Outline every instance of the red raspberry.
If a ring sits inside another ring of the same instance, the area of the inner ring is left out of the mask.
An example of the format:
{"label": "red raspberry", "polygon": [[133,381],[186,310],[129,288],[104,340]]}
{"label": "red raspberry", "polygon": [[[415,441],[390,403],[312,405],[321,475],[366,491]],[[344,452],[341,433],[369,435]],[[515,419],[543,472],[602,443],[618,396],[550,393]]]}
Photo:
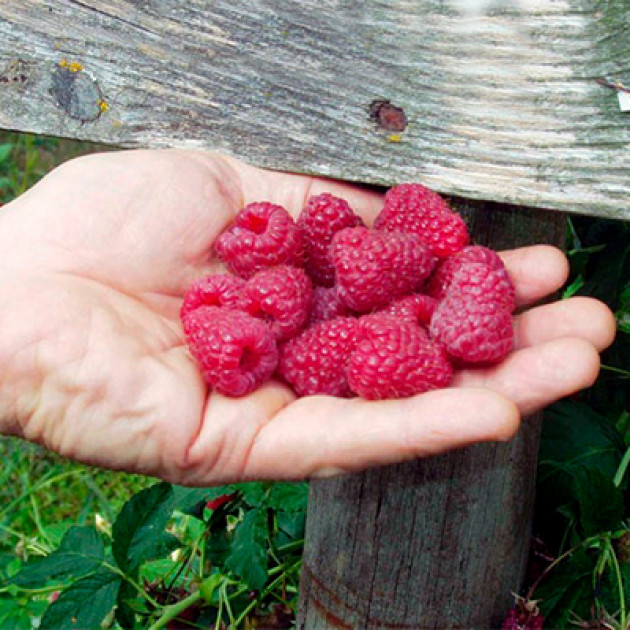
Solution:
{"label": "red raspberry", "polygon": [[322,322],[304,331],[281,346],[278,372],[293,388],[298,395],[302,396],[320,394],[325,394],[342,397],[348,397],[352,395],[347,383],[345,367],[356,344],[357,318],[339,317],[334,319]]}
{"label": "red raspberry", "polygon": [[222,495],[206,503],[206,508],[210,510],[218,510],[219,508],[233,500],[237,495],[236,491],[235,493],[227,494]]}
{"label": "red raspberry", "polygon": [[247,311],[252,310],[245,293],[246,280],[230,274],[216,274],[196,280],[187,291],[180,313],[182,319],[190,312],[201,306],[222,306]]}
{"label": "red raspberry", "polygon": [[301,266],[303,254],[301,236],[292,218],[286,210],[280,206],[268,202],[250,203],[239,211],[235,218],[234,225],[220,235],[215,244],[216,253],[227,266],[230,271],[244,278],[249,278],[260,269],[281,264]]}
{"label": "red raspberry", "polygon": [[410,234],[380,232],[361,227],[343,229],[335,234],[330,251],[335,270],[340,299],[351,309],[360,312],[366,312],[385,305],[395,298],[413,292],[430,273],[434,264],[434,259],[416,235]]}
{"label": "red raspberry", "polygon": [[461,267],[470,263],[482,263],[493,269],[500,269],[504,268],[504,264],[498,254],[492,250],[482,246],[475,245],[465,247],[459,252],[447,258],[440,261],[423,290],[428,294],[438,299],[442,298],[446,293],[447,289],[451,283],[454,275]]}
{"label": "red raspberry", "polygon": [[312,283],[302,268],[283,266],[276,266],[259,271],[247,281],[245,289],[247,298],[252,306],[250,310],[252,314],[265,320],[271,326],[271,330],[279,341],[287,339],[294,335],[306,326],[312,301]]}
{"label": "red raspberry", "polygon": [[356,215],[346,201],[327,193],[310,197],[297,220],[297,226],[301,233],[305,250],[305,268],[314,283],[323,286],[332,286],[334,282],[334,269],[329,254],[329,248],[335,233],[347,227],[364,226],[362,219]]}
{"label": "red raspberry", "polygon": [[458,270],[453,276],[445,297],[453,294],[468,297],[472,300],[492,303],[498,308],[504,309],[511,313],[516,307],[515,289],[507,271],[503,266],[493,269],[482,263],[469,263]]}
{"label": "red raspberry", "polygon": [[316,286],[313,290],[313,300],[308,323],[308,327],[323,321],[329,320],[341,316],[349,316],[353,314],[344,303],[340,300],[337,287],[328,287]]}
{"label": "red raspberry", "polygon": [[399,298],[392,302],[378,312],[381,313],[395,316],[399,319],[418,324],[425,327],[429,326],[431,318],[437,304],[437,300],[427,295],[421,294],[415,294]]}
{"label": "red raspberry", "polygon": [[202,306],[187,314],[182,320],[187,343],[191,353],[198,363],[205,381],[219,393],[232,397],[242,396],[258,388],[262,383],[270,378],[277,365],[278,351],[274,335],[265,323],[244,312],[223,307]]}
{"label": "red raspberry", "polygon": [[415,324],[397,318],[391,315],[372,314],[359,319],[359,340],[347,366],[348,383],[352,391],[366,399],[372,400],[409,397],[430,390],[447,386],[452,377],[452,368],[442,347],[429,339],[425,330]]}
{"label": "red raspberry", "polygon": [[[454,282],[444,298],[438,305],[431,320],[430,333],[433,338],[444,345],[449,355],[455,359],[467,363],[494,363],[504,358],[512,349],[514,336],[511,312],[506,305],[505,296],[499,292],[477,293],[479,286],[462,283],[457,287],[457,273]],[[469,270],[468,266],[459,272]]]}
{"label": "red raspberry", "polygon": [[374,227],[388,232],[395,231],[417,234],[425,246],[436,256],[441,258],[449,256],[461,250],[469,241],[468,231],[464,222],[458,214],[452,211],[442,197],[433,191],[419,184],[401,184],[390,189],[385,196],[384,206],[376,219]]}
{"label": "red raspberry", "polygon": [[514,607],[509,611],[504,620],[502,626],[502,630],[542,630],[544,625],[544,618],[541,614],[536,601],[527,599],[516,595],[516,601]]}

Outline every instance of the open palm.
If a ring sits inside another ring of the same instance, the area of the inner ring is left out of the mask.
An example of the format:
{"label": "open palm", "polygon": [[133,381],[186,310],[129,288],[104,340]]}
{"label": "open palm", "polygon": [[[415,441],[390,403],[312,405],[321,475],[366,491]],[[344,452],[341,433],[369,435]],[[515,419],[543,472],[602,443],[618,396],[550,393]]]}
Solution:
{"label": "open palm", "polygon": [[[369,224],[382,203],[378,194],[335,182],[261,170],[215,154],[179,151],[131,151],[88,156],[62,166],[7,208],[0,219],[0,430],[37,442],[74,459],[96,465],[154,475],[177,483],[206,485],[246,479],[291,479],[330,474],[432,454],[482,440],[509,439],[517,429],[519,417],[593,382],[599,366],[598,352],[611,342],[615,324],[608,309],[594,300],[579,298],[532,308],[517,317],[517,349],[499,368],[458,372],[453,387],[402,400],[372,402],[317,396],[296,399],[287,387],[273,381],[247,397],[233,400],[207,390],[185,346],[178,314],[184,292],[194,279],[222,268],[213,255],[213,243],[245,203],[269,199],[297,214],[310,194],[326,191],[346,197]],[[566,260],[554,248],[540,246],[503,253],[516,285],[520,305],[527,306],[557,289],[566,279]]]}

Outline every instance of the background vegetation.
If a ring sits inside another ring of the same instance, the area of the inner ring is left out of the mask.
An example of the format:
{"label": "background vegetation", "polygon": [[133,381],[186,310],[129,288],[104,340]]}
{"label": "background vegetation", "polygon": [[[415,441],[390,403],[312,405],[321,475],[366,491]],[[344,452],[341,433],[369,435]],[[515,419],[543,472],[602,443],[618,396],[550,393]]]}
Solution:
{"label": "background vegetation", "polygon": [[[209,489],[182,489],[147,478],[83,467],[16,439],[2,438],[0,450],[0,628],[187,628],[293,628],[306,512],[307,484],[249,484]],[[630,456],[630,224],[576,216],[567,220],[567,250],[573,271],[562,295],[592,295],[608,303],[618,317],[618,335],[614,346],[604,354],[602,375],[591,389],[548,408],[544,424],[539,465],[538,496],[526,598],[537,601],[548,628],[627,628],[630,615],[630,507],[627,469]],[[0,202],[6,203],[19,195],[60,162],[102,147],[21,134],[0,133]]]}

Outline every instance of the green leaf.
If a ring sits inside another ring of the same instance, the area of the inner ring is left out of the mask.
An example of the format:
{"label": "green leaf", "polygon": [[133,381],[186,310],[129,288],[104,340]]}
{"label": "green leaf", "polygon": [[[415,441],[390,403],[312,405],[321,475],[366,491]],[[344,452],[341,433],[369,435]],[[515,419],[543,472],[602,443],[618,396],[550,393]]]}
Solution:
{"label": "green leaf", "polygon": [[306,517],[305,513],[297,513],[280,511],[277,515],[278,528],[287,535],[289,539],[296,539],[303,538],[305,533],[305,525]]}
{"label": "green leaf", "polygon": [[256,508],[266,506],[266,498],[272,482],[248,482],[240,485],[239,489],[242,493],[244,501],[250,506]]}
{"label": "green leaf", "polygon": [[4,628],[14,630],[30,630],[33,626],[32,620],[28,610],[22,603],[13,598],[0,597],[0,628]]}
{"label": "green leaf", "polygon": [[117,596],[122,580],[117,574],[107,570],[101,570],[99,572],[79,580],[60,594],[57,600],[48,607],[41,621],[40,630],[75,630],[98,629],[106,616],[111,612],[117,600]]}
{"label": "green leaf", "polygon": [[624,288],[620,294],[620,305],[616,313],[617,324],[621,332],[630,333],[630,282]]}
{"label": "green leaf", "polygon": [[71,578],[81,577],[97,570],[103,564],[105,549],[101,535],[92,527],[72,526],[61,541],[59,548],[46,557],[32,561],[22,567],[20,572],[10,582],[22,587],[29,587],[40,586],[51,581],[61,581]]}
{"label": "green leaf", "polygon": [[133,604],[138,599],[139,595],[138,591],[127,581],[122,581],[117,593],[116,604],[116,620],[124,630],[133,630],[135,623],[135,614]]}
{"label": "green leaf", "polygon": [[[537,491],[538,513],[547,515],[544,526],[548,529],[566,528],[566,520],[558,514],[563,513],[569,523],[574,523],[581,536],[606,530],[615,526],[619,516],[621,491],[615,487],[613,481],[625,450],[625,445],[613,422],[584,404],[566,399],[554,405],[547,410],[540,443]],[[597,484],[593,489],[585,484],[592,483]],[[593,530],[598,526],[604,526],[605,530]]]}
{"label": "green leaf", "polygon": [[164,531],[173,512],[171,501],[172,495],[172,486],[167,483],[158,483],[136,494],[124,505],[112,527],[113,539],[112,553],[119,567],[128,574],[132,574],[144,562],[168,554],[179,545],[179,541],[171,534]]}
{"label": "green leaf", "polygon": [[597,555],[588,553],[584,548],[578,548],[568,559],[561,562],[543,581],[534,592],[533,599],[539,601],[541,611],[545,618],[545,627],[554,628],[571,628],[571,621],[575,619],[572,614],[587,614],[592,600],[592,574],[596,565]]}
{"label": "green leaf", "polygon": [[582,532],[585,537],[592,536],[602,532],[613,530],[619,527],[624,515],[624,498],[622,490],[615,486],[612,479],[596,468],[575,468],[572,473],[574,493],[577,498],[579,506],[579,520]]}
{"label": "green leaf", "polygon": [[268,563],[265,543],[267,536],[266,511],[261,509],[252,509],[246,513],[243,519],[237,526],[234,532],[230,553],[225,563],[226,567],[231,570],[251,588],[255,590],[261,589],[267,581],[268,573]]}
{"label": "green leaf", "polygon": [[1,164],[8,160],[12,153],[14,148],[14,143],[4,143],[0,145],[0,164]]}
{"label": "green leaf", "polygon": [[309,487],[309,484],[305,482],[293,483],[275,483],[270,490],[268,497],[268,506],[276,510],[281,510],[286,512],[295,513],[305,512],[307,507]]}
{"label": "green leaf", "polygon": [[277,510],[281,510],[289,512],[301,512],[306,510],[309,484],[305,482],[298,482],[294,483],[286,482],[263,483],[257,482],[244,484],[241,488],[245,502],[252,507],[267,507]]}

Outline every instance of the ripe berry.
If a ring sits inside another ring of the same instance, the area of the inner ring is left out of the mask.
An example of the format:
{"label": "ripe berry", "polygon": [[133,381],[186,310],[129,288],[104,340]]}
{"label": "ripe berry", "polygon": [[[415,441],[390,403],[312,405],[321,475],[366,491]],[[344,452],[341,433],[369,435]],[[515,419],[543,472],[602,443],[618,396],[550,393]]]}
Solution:
{"label": "ripe berry", "polygon": [[372,314],[359,319],[359,340],[347,366],[348,383],[352,391],[366,399],[372,400],[408,397],[433,389],[447,386],[452,377],[452,368],[442,347],[429,339],[424,329],[413,323],[399,319],[392,315]]}
{"label": "ripe berry", "polygon": [[395,300],[377,312],[392,315],[401,320],[409,321],[422,326],[428,327],[435,308],[437,304],[437,300],[427,295],[421,294],[412,294]]}
{"label": "ripe berry", "polygon": [[443,345],[450,357],[464,363],[495,363],[502,359],[512,350],[514,335],[511,313],[496,300],[480,300],[460,292],[450,292],[438,305],[431,320],[430,329],[430,336]]}
{"label": "ripe berry", "polygon": [[294,335],[306,326],[312,302],[312,287],[311,282],[303,269],[281,265],[259,271],[246,282],[245,289],[246,300],[251,304],[250,310],[252,314],[265,320],[270,326],[273,333],[279,341],[287,339]]}
{"label": "ripe berry", "polygon": [[460,270],[462,267],[471,263],[482,263],[488,266],[491,270],[504,268],[503,262],[497,253],[494,251],[482,246],[475,245],[465,247],[459,252],[447,258],[441,260],[436,267],[431,276],[424,289],[426,293],[438,299],[443,297],[451,283],[456,272]]}
{"label": "ripe berry", "polygon": [[249,311],[251,306],[245,294],[245,280],[230,274],[217,274],[201,278],[193,283],[186,293],[180,313],[182,318],[192,311],[202,306],[223,306],[240,310]]}
{"label": "ripe berry", "polygon": [[320,394],[325,394],[349,398],[351,394],[346,378],[345,367],[356,344],[357,319],[347,317],[338,317],[331,320],[325,321],[307,329],[281,346],[278,372],[293,388],[296,393],[301,396]]}
{"label": "ripe berry", "polygon": [[507,271],[503,266],[494,269],[483,263],[470,263],[461,267],[453,276],[445,297],[455,294],[480,302],[492,303],[498,308],[504,309],[511,313],[516,307],[515,289]]}
{"label": "ripe berry", "polygon": [[420,242],[419,238],[412,234],[379,232],[362,227],[344,229],[334,235],[330,251],[335,271],[340,299],[351,309],[360,312],[366,312],[385,305],[395,298],[415,291],[430,273],[434,264],[434,259]]}
{"label": "ripe berry", "polygon": [[296,225],[289,213],[283,207],[267,202],[251,203],[239,211],[235,218],[234,225],[220,235],[215,244],[216,253],[231,272],[244,278],[248,278],[261,269],[281,264],[301,266],[303,255],[301,237]]}
{"label": "ripe berry", "polygon": [[304,268],[315,284],[329,287],[334,284],[334,269],[329,254],[329,248],[335,233],[345,228],[364,225],[362,219],[356,215],[346,201],[327,193],[310,197],[297,220],[297,225],[303,239],[305,254]]}
{"label": "ripe berry", "polygon": [[312,326],[320,322],[343,316],[350,316],[354,313],[340,300],[337,287],[328,287],[316,286],[313,290],[313,297],[311,309],[307,325]]}
{"label": "ripe berry", "polygon": [[187,343],[192,356],[196,359],[205,381],[219,393],[235,397],[242,396],[256,389],[271,376],[276,367],[278,359],[278,351],[275,338],[269,327],[262,321],[244,312],[223,307],[209,306],[201,306],[187,314],[182,320]]}
{"label": "ripe berry", "polygon": [[461,250],[469,241],[468,231],[464,222],[458,214],[452,211],[442,197],[433,191],[419,184],[401,184],[390,189],[385,195],[384,206],[375,221],[374,228],[388,232],[397,231],[416,234],[433,255],[441,258],[449,256]]}

